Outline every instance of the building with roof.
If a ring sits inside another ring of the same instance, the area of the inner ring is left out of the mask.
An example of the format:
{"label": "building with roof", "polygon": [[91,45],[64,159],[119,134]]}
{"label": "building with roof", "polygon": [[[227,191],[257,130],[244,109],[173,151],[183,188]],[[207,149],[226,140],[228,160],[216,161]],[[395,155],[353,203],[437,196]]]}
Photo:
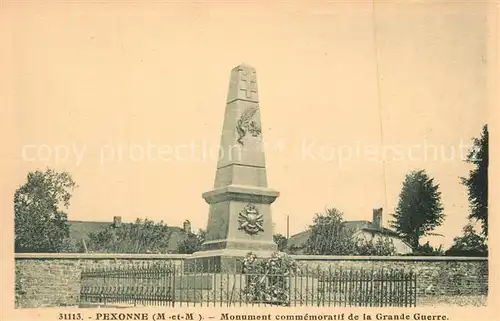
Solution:
{"label": "building with roof", "polygon": [[[380,239],[389,239],[393,242],[396,252],[401,255],[412,253],[413,249],[407,242],[394,231],[382,226],[382,216],[383,208],[373,209],[373,217],[372,221],[362,220],[346,221],[342,223],[343,227],[354,231],[353,237],[366,239],[368,241]],[[311,233],[311,230],[307,230],[290,237],[287,243],[287,248],[295,254],[304,254],[306,243]]]}
{"label": "building with roof", "polygon": [[[129,224],[127,223],[122,223],[122,220],[120,216],[114,216],[112,221],[84,221],[68,220],[69,228],[69,239],[75,244],[81,244],[85,242],[88,242],[90,233],[97,233],[104,230],[109,227],[119,228],[123,224]],[[168,226],[169,234],[170,232],[169,243],[167,249],[168,253],[176,253],[179,244],[185,240],[191,232],[191,223],[187,220],[183,222],[183,227]]]}

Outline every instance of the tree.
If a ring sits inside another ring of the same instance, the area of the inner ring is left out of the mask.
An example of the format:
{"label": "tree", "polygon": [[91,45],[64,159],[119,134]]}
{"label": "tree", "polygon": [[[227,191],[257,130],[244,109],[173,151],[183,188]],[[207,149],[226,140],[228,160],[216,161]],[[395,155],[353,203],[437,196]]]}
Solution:
{"label": "tree", "polygon": [[105,229],[95,233],[89,233],[89,241],[87,247],[90,252],[125,253],[167,253],[172,232],[170,228],[162,221],[158,223],[148,219],[142,220],[138,218],[134,223],[123,223],[118,226],[111,225]]}
{"label": "tree", "polygon": [[200,229],[197,234],[193,233],[189,233],[187,238],[181,242],[179,244],[177,250],[178,253],[183,254],[191,254],[202,250],[202,244],[204,243],[205,239],[205,231]]}
{"label": "tree", "polygon": [[488,130],[487,125],[484,124],[480,138],[473,138],[473,147],[469,150],[469,154],[467,156],[466,163],[472,164],[476,167],[469,171],[469,177],[467,178],[461,177],[461,183],[466,186],[468,193],[468,197],[470,209],[469,219],[474,219],[481,222],[483,235],[487,238],[488,232],[488,179],[489,153]]}
{"label": "tree", "polygon": [[287,247],[287,245],[288,239],[284,236],[280,234],[277,234],[273,235],[273,240],[277,246],[277,250],[280,252],[283,252]]}
{"label": "tree", "polygon": [[455,237],[453,245],[444,253],[448,256],[488,256],[488,251],[487,242],[486,238],[481,235],[476,233],[472,225],[473,224],[468,223],[463,229],[463,235],[459,237]]}
{"label": "tree", "polygon": [[310,236],[306,242],[305,249],[306,254],[313,255],[377,255],[384,256],[396,254],[396,250],[390,238],[386,237],[364,238],[362,233],[360,237],[354,234],[355,231],[345,227],[343,219],[343,213],[334,208],[326,209],[326,213],[316,215],[310,228]]}
{"label": "tree", "polygon": [[406,175],[401,192],[399,196],[399,201],[395,212],[393,215],[394,220],[390,222],[391,227],[397,231],[414,249],[419,248],[419,241],[421,237],[428,235],[435,235],[432,231],[437,227],[441,225],[445,217],[441,201],[441,194],[439,191],[439,185],[434,183],[434,179],[429,177],[424,169],[423,170],[412,171]]}
{"label": "tree", "polygon": [[65,248],[69,234],[69,226],[67,222],[67,213],[65,212],[69,207],[72,193],[77,186],[68,172],[59,173],[49,168],[44,172],[38,171],[28,173],[27,178],[27,183],[17,189],[14,194],[15,230],[15,252],[60,252]]}
{"label": "tree", "polygon": [[343,218],[343,213],[337,209],[333,208],[328,208],[325,213],[319,213],[315,215],[312,226],[310,224],[310,235],[305,244],[305,252],[309,255],[351,255],[356,252],[355,245],[352,238],[352,232],[342,226]]}

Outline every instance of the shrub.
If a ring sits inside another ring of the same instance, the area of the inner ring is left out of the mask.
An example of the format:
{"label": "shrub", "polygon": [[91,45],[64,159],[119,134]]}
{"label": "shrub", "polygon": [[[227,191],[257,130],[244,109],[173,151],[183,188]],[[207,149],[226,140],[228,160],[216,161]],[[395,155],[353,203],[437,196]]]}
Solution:
{"label": "shrub", "polygon": [[487,239],[483,236],[475,231],[472,224],[467,224],[463,229],[463,235],[459,237],[455,237],[453,245],[446,251],[446,256],[453,256],[488,257],[488,252]]}
{"label": "shrub", "polygon": [[89,252],[120,253],[167,253],[169,249],[170,238],[173,231],[162,221],[158,223],[148,219],[142,220],[138,218],[134,223],[125,223],[118,227],[110,226],[96,233],[89,233],[89,240],[87,245]]}
{"label": "shrub", "polygon": [[288,238],[280,234],[276,234],[274,235],[273,236],[273,240],[276,245],[277,245],[277,249],[279,252],[283,252],[287,248]]}
{"label": "shrub", "polygon": [[403,255],[406,256],[445,256],[442,246],[435,248],[428,242],[427,241],[424,245],[420,245],[416,248],[410,253]]}
{"label": "shrub", "polygon": [[393,256],[397,254],[397,252],[392,239],[388,237],[380,237],[378,238],[373,238],[369,240],[364,238],[360,238],[358,243],[356,245],[356,250],[355,255],[372,256]]}
{"label": "shrub", "polygon": [[178,244],[177,251],[178,253],[183,254],[191,254],[202,250],[202,246],[205,240],[205,231],[203,230],[199,230],[197,234],[193,233],[189,233],[187,238]]}

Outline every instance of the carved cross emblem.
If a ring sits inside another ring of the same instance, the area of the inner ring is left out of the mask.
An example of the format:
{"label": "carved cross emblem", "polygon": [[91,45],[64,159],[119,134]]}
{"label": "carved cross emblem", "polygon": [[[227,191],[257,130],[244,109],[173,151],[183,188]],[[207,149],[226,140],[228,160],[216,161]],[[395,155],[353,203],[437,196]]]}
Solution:
{"label": "carved cross emblem", "polygon": [[252,235],[264,230],[263,227],[263,215],[259,213],[255,205],[249,202],[245,207],[239,214],[239,218],[238,220],[240,225],[239,228]]}
{"label": "carved cross emblem", "polygon": [[252,97],[252,93],[257,93],[256,82],[256,78],[255,71],[239,69],[242,73],[241,78],[242,83],[241,81],[242,86],[244,83],[244,87],[240,88],[240,90],[245,91],[246,95],[246,98],[251,99]]}

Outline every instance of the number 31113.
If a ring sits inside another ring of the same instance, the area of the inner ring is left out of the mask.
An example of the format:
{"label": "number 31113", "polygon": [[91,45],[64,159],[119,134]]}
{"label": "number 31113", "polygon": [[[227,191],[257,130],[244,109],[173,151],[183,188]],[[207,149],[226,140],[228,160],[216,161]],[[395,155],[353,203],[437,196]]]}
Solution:
{"label": "number 31113", "polygon": [[59,320],[81,320],[83,319],[81,313],[59,313]]}

